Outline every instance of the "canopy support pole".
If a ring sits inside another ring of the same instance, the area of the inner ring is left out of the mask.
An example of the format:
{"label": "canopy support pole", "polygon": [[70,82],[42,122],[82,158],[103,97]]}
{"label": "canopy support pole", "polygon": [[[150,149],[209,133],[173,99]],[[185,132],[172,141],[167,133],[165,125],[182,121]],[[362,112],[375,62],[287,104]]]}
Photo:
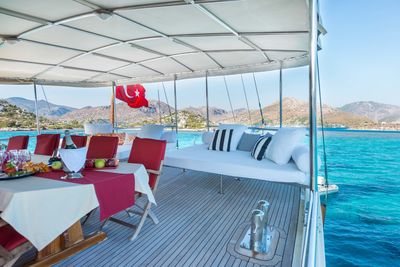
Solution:
{"label": "canopy support pole", "polygon": [[158,88],[157,92],[158,96],[158,107],[159,119],[159,123],[162,124],[162,117],[161,110],[161,106],[160,93]]}
{"label": "canopy support pole", "polygon": [[239,75],[241,76],[242,88],[244,93],[247,109],[250,123],[252,126],[251,112],[250,112],[248,100],[245,86],[243,78],[243,74]]}
{"label": "canopy support pole", "polygon": [[175,129],[177,137],[176,142],[176,148],[179,148],[178,133],[178,116],[177,99],[177,91],[176,80],[177,76],[175,74],[174,77],[174,96],[175,104],[174,102],[175,108]]}
{"label": "canopy support pole", "polygon": [[206,124],[207,130],[209,133],[210,129],[210,125],[209,110],[209,99],[208,82],[208,72],[206,72],[205,79],[206,98]]}
{"label": "canopy support pole", "polygon": [[310,154],[310,190],[315,191],[318,189],[317,182],[318,173],[317,164],[317,130],[316,107],[317,109],[316,100],[316,68],[317,46],[318,31],[317,29],[318,25],[317,16],[317,0],[310,0],[310,20],[311,24],[310,35],[310,56],[309,73],[309,132]]}
{"label": "canopy support pole", "polygon": [[259,109],[260,112],[262,125],[265,125],[265,121],[264,118],[261,104],[260,100],[259,91],[258,93],[258,88],[256,80],[255,75],[256,74],[252,73],[253,77],[253,79],[256,91],[258,101]]}
{"label": "canopy support pole", "polygon": [[41,133],[40,128],[39,114],[38,107],[37,91],[37,87],[36,82],[33,82],[34,88],[35,107],[36,126],[37,130],[37,134],[40,134]]}
{"label": "canopy support pole", "polygon": [[279,106],[279,111],[280,117],[279,115],[280,123],[280,128],[282,128],[283,116],[283,102],[282,104],[283,99],[283,95],[282,78],[282,61],[280,62],[279,77],[279,99],[280,97]]}
{"label": "canopy support pole", "polygon": [[168,107],[171,123],[171,124],[173,123],[173,119],[171,109],[171,105],[170,107],[167,95],[166,90],[164,83],[163,81],[162,84],[162,85],[164,93],[165,99]]}
{"label": "canopy support pole", "polygon": [[230,106],[234,121],[235,122],[236,122],[236,118],[233,107],[230,96],[227,84],[226,78],[227,77],[223,76],[225,88],[226,90],[228,99]]}
{"label": "canopy support pole", "polygon": [[117,126],[118,128],[116,117],[116,93],[115,82],[112,82],[111,92],[112,90],[111,99],[110,116],[110,121],[113,127],[113,132],[117,132]]}

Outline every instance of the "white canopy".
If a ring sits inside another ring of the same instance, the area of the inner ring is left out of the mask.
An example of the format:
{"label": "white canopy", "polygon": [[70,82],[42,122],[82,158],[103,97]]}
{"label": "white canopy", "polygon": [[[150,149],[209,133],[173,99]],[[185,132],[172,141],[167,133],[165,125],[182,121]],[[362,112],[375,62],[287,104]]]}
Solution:
{"label": "white canopy", "polygon": [[211,76],[278,69],[282,63],[283,68],[297,67],[308,64],[309,36],[309,9],[307,0],[182,0],[178,1],[164,0],[56,0],[0,0],[0,37],[2,41],[0,47],[0,83],[22,83],[35,81],[42,84],[81,86],[102,86],[109,85],[113,82],[119,83],[146,82],[180,79],[205,76],[206,72]]}

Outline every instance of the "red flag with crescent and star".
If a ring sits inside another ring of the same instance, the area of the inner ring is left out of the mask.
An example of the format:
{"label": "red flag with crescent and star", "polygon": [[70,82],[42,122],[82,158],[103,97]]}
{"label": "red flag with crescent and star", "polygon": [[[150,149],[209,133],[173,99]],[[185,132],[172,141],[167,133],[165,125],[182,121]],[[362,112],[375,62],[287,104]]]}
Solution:
{"label": "red flag with crescent and star", "polygon": [[129,107],[133,108],[148,107],[148,101],[145,97],[145,89],[142,85],[138,84],[133,84],[135,85],[127,85],[126,88],[124,86],[120,85],[116,87],[116,98],[128,104]]}

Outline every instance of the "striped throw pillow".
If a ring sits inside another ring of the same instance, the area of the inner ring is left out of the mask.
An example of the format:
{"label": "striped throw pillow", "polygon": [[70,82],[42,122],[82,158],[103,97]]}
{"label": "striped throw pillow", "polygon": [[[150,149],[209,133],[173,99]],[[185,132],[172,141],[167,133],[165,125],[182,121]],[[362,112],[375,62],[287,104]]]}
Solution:
{"label": "striped throw pillow", "polygon": [[264,155],[270,142],[271,142],[272,138],[271,136],[263,136],[261,137],[260,137],[254,146],[251,153],[251,156],[260,161],[261,160],[264,158]]}
{"label": "striped throw pillow", "polygon": [[222,151],[230,152],[231,148],[232,138],[233,133],[233,129],[217,129],[214,134],[213,139],[209,146],[209,150]]}

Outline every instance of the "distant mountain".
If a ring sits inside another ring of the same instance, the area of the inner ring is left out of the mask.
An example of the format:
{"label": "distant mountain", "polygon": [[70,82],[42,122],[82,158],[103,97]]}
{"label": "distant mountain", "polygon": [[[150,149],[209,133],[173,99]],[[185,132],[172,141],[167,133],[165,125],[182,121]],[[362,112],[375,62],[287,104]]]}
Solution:
{"label": "distant mountain", "polygon": [[384,123],[400,123],[400,106],[384,104],[371,101],[359,101],[361,102],[356,102],[345,105],[339,109],[344,111],[356,114],[367,117],[372,120],[377,122]]}
{"label": "distant mountain", "polygon": [[[66,106],[53,104],[49,102],[48,104],[45,100],[40,100],[38,101],[38,105],[39,115],[41,116],[53,118],[51,117],[58,117],[68,113],[76,109],[71,107]],[[9,103],[18,107],[25,111],[34,113],[35,111],[35,103],[34,101],[19,97],[11,97],[13,98],[4,99]]]}
{"label": "distant mountain", "polygon": [[[325,126],[330,127],[369,128],[376,127],[376,123],[369,118],[341,110],[327,105],[323,105],[323,111],[325,123]],[[309,119],[309,109],[308,102],[288,97],[283,99],[282,105],[283,107],[283,124],[293,126],[308,125]],[[267,124],[276,126],[279,125],[279,102],[276,102],[268,106],[267,106],[262,109],[264,118]],[[234,110],[236,119],[234,120],[231,112],[227,112],[225,116],[220,116],[215,122],[231,122],[235,121],[241,123],[250,123],[249,112],[245,109]],[[260,110],[250,110],[251,124],[259,124],[261,120]],[[319,111],[318,113],[318,119],[319,117]]]}

